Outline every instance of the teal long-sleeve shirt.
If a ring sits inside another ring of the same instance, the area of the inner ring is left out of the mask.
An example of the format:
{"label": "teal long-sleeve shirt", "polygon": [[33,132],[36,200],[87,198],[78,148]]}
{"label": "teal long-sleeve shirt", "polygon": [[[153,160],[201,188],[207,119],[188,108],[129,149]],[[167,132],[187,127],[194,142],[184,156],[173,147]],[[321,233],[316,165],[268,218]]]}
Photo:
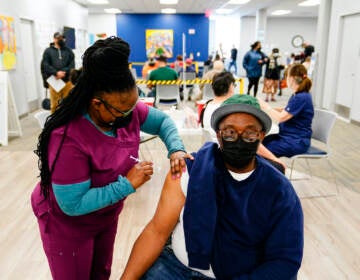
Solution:
{"label": "teal long-sleeve shirt", "polygon": [[[68,184],[64,185],[52,183],[54,194],[59,206],[64,213],[70,216],[77,216],[87,214],[108,206],[113,204],[124,198],[135,191],[131,184],[126,177],[119,176],[118,180],[100,188],[91,188],[91,179],[74,184]],[[168,152],[168,156],[177,151],[185,151],[185,148],[179,135],[176,126],[169,116],[161,111],[151,107],[149,107],[149,112],[145,121],[140,128],[143,132],[159,136],[166,146]],[[85,118],[86,118],[95,125],[88,115],[86,113]],[[109,135],[109,133],[104,133],[113,138],[114,135]]]}

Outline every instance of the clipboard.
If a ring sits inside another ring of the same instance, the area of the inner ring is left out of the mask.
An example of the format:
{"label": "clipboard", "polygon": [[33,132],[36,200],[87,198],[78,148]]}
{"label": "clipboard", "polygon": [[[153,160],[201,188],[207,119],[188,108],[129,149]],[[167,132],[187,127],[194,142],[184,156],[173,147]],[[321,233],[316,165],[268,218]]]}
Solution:
{"label": "clipboard", "polygon": [[64,81],[62,79],[58,79],[53,75],[52,75],[46,80],[49,85],[57,92],[61,91],[65,86],[66,85]]}

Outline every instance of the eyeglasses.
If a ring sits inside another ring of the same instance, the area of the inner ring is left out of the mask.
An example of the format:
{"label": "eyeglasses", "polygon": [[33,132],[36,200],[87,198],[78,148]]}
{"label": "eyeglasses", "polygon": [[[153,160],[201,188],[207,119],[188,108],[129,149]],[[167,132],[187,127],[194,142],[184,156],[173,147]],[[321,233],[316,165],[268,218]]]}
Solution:
{"label": "eyeglasses", "polygon": [[108,109],[110,108],[117,112],[117,113],[121,113],[123,118],[124,117],[125,117],[129,115],[135,108],[137,104],[138,100],[136,102],[132,108],[126,111],[122,111],[115,107],[110,104],[102,99],[98,97],[94,97],[104,104],[105,107],[113,116],[112,112]]}
{"label": "eyeglasses", "polygon": [[254,130],[250,129],[245,129],[240,135],[235,129],[231,128],[226,128],[222,130],[220,130],[220,134],[223,140],[230,142],[236,142],[240,136],[242,140],[248,143],[252,143],[257,141],[259,139],[261,131]]}

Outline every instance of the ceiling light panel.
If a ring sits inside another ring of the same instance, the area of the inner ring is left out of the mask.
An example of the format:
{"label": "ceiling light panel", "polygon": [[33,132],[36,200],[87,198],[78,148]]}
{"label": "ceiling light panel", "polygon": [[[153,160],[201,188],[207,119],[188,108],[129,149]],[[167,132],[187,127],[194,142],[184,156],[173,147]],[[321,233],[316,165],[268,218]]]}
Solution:
{"label": "ceiling light panel", "polygon": [[87,0],[88,5],[89,4],[96,5],[104,5],[109,4],[109,1],[107,0]]}
{"label": "ceiling light panel", "polygon": [[160,4],[167,5],[174,5],[178,3],[178,0],[160,0]]}
{"label": "ceiling light panel", "polygon": [[161,9],[161,13],[168,14],[175,14],[176,13],[176,9],[170,8],[164,8],[166,9]]}
{"label": "ceiling light panel", "polygon": [[235,5],[240,5],[245,4],[251,1],[249,0],[231,0],[226,4]]}
{"label": "ceiling light panel", "polygon": [[300,6],[307,7],[312,6],[316,6],[320,4],[320,0],[306,0],[308,1],[304,1],[298,4]]}
{"label": "ceiling light panel", "polygon": [[121,10],[116,8],[107,8],[109,9],[105,9],[103,10],[107,13],[111,13],[114,14],[121,13]]}
{"label": "ceiling light panel", "polygon": [[283,15],[290,14],[291,12],[291,10],[277,10],[273,12],[270,14],[278,16]]}

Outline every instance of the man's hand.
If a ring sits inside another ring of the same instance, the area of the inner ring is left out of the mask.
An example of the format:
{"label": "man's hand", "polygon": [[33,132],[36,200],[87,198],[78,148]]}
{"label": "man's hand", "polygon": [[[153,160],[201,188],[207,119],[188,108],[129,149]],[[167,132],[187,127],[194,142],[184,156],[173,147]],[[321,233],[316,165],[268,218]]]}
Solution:
{"label": "man's hand", "polygon": [[57,79],[61,79],[65,77],[66,76],[66,72],[64,71],[59,71],[56,73],[56,77]]}
{"label": "man's hand", "polygon": [[185,172],[186,168],[185,158],[190,158],[188,159],[194,160],[193,156],[183,151],[179,151],[172,153],[170,156],[170,162],[172,178],[174,179],[176,178],[180,178],[182,172]]}
{"label": "man's hand", "polygon": [[127,174],[126,177],[134,188],[136,189],[146,182],[151,179],[151,175],[153,175],[153,163],[148,161],[141,161],[141,162],[132,167]]}

